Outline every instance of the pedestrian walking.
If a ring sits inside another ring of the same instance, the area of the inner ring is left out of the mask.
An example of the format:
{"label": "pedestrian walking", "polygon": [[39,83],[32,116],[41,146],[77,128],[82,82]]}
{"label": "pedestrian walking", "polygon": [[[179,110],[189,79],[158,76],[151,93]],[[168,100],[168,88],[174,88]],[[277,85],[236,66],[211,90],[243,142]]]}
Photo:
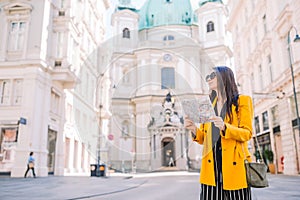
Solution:
{"label": "pedestrian walking", "polygon": [[225,66],[213,68],[212,72],[205,77],[211,92],[210,97],[215,114],[215,116],[211,118],[211,122],[201,124],[197,128],[195,124],[187,115],[185,118],[185,128],[191,131],[192,139],[203,146],[203,154],[200,178],[201,187],[200,196],[200,200],[251,200],[251,191],[247,184],[244,160],[251,161],[250,154],[247,147],[247,141],[251,140],[252,134],[253,106],[251,97],[244,95],[239,95],[237,87],[232,70]]}
{"label": "pedestrian walking", "polygon": [[27,169],[25,173],[24,178],[28,177],[27,176],[28,171],[31,169],[32,171],[33,177],[36,178],[36,175],[34,170],[35,160],[33,156],[33,152],[30,152],[27,164]]}
{"label": "pedestrian walking", "polygon": [[168,166],[171,167],[172,167],[176,164],[174,164],[174,160],[172,156],[171,156],[169,160]]}

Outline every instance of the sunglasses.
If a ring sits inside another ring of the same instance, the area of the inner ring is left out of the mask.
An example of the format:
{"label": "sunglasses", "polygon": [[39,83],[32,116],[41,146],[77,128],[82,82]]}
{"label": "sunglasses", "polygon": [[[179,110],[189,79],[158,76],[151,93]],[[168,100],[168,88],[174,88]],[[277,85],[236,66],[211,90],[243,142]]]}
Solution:
{"label": "sunglasses", "polygon": [[214,79],[216,76],[216,72],[212,72],[211,74],[207,75],[205,79],[207,83],[210,79],[211,80]]}

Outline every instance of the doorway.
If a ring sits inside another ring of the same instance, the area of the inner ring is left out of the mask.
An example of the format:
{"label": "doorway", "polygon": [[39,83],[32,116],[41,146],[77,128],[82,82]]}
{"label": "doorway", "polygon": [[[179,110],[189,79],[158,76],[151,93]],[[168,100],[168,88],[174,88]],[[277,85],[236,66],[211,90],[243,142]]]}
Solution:
{"label": "doorway", "polygon": [[171,167],[176,166],[175,153],[175,140],[173,138],[167,137],[169,138],[164,138],[161,143],[162,149],[162,166],[169,166]]}
{"label": "doorway", "polygon": [[48,153],[47,165],[48,169],[48,174],[54,174],[55,164],[55,158],[56,146],[57,132],[53,130],[49,129],[48,130],[48,147],[47,145]]}
{"label": "doorway", "polygon": [[282,145],[281,135],[280,132],[274,135],[275,139],[275,145],[276,155],[275,155],[277,159],[276,158],[277,164],[276,162],[277,166],[277,172],[279,173],[283,173],[284,169],[284,159]]}

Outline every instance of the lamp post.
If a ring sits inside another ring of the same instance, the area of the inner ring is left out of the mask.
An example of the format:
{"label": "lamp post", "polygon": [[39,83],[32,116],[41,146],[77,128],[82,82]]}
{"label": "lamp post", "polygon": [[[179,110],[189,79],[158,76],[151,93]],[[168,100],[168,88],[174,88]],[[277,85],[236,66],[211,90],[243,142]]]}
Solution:
{"label": "lamp post", "polygon": [[[97,85],[97,93],[98,91],[98,87],[100,84],[99,99],[99,126],[98,139],[97,158],[97,162],[96,175],[97,177],[101,176],[101,172],[100,168],[101,164],[101,146],[102,128],[102,111],[103,107],[102,100],[102,96],[103,84],[104,80],[109,79],[113,82],[113,79],[110,77],[104,77],[104,75],[102,72],[98,78]],[[114,90],[116,88],[114,84],[113,87]]]}
{"label": "lamp post", "polygon": [[102,129],[102,125],[101,110],[103,107],[103,106],[100,102],[99,109],[99,129],[98,144],[97,158],[97,162],[96,175],[98,178],[100,175],[100,167],[101,155],[100,157],[101,151],[100,152],[101,143]]}
{"label": "lamp post", "polygon": [[[297,100],[297,95],[295,85],[294,74],[293,65],[293,61],[291,51],[290,33],[293,27],[296,33],[295,37],[293,41],[296,42],[300,42],[300,38],[297,32],[297,30],[294,26],[292,27],[291,27],[288,33],[288,52],[290,63],[290,67],[292,79],[293,91],[294,98],[296,110],[297,123],[298,129],[298,135],[300,132],[300,123],[299,112]],[[297,142],[295,134],[293,132],[293,136],[296,153],[296,161],[297,173],[299,173],[299,166],[298,153]]]}

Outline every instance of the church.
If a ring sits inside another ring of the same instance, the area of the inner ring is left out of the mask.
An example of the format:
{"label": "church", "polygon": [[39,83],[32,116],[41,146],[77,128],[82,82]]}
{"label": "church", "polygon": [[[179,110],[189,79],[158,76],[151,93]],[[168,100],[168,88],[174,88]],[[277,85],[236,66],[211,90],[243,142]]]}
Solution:
{"label": "church", "polygon": [[193,8],[190,1],[184,0],[146,0],[144,4],[140,9],[136,9],[129,0],[120,0],[111,18],[113,34],[101,52],[102,57],[109,57],[101,66],[104,77],[108,76],[112,87],[105,87],[108,99],[110,118],[103,118],[101,142],[101,161],[107,163],[110,168],[124,172],[146,172],[164,170],[199,170],[201,162],[202,147],[191,140],[189,131],[185,130],[183,124],[184,114],[181,103],[183,99],[198,98],[208,94],[208,88],[204,79],[214,66],[225,65],[232,67],[232,51],[230,47],[230,36],[226,29],[226,20],[228,16],[228,11],[221,0],[205,0],[199,1],[197,8]]}

